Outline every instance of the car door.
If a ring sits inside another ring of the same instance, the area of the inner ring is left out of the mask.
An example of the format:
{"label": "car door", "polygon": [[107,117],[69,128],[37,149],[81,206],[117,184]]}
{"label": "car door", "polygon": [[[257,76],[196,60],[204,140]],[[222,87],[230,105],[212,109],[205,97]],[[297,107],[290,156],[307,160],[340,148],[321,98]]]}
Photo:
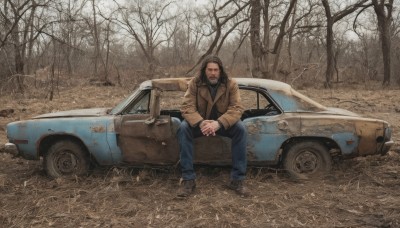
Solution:
{"label": "car door", "polygon": [[245,111],[242,118],[248,132],[248,141],[247,145],[248,162],[251,164],[257,164],[261,163],[270,164],[277,164],[279,157],[279,151],[281,146],[286,140],[290,138],[291,131],[297,132],[300,127],[300,122],[298,118],[289,114],[283,113],[279,106],[269,97],[267,91],[254,87],[242,87],[241,92],[242,102],[245,108]]}
{"label": "car door", "polygon": [[[209,137],[203,136],[205,137],[199,137],[194,140],[194,157],[193,159],[195,164],[203,164],[224,165],[230,165],[232,160],[231,155],[231,141],[229,138],[218,136],[207,136]],[[180,123],[183,119],[180,110],[185,91],[166,91],[165,89],[160,97],[160,104],[161,114],[172,116],[172,130],[173,134],[176,133],[179,127]],[[179,153],[179,150],[176,150],[176,153]]]}
{"label": "car door", "polygon": [[175,136],[172,132],[171,127],[171,117],[168,115],[159,115],[159,91],[155,89],[151,90],[143,90],[123,112],[120,116],[117,117],[116,126],[119,147],[121,148],[123,162],[131,164],[172,164],[178,160],[178,147]]}

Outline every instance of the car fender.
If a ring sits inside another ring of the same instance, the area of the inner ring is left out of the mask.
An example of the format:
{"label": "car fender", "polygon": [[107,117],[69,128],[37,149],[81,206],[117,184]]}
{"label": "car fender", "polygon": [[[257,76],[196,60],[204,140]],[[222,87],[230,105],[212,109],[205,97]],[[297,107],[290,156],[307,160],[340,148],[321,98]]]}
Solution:
{"label": "car fender", "polygon": [[381,138],[383,143],[384,130],[385,132],[383,121],[374,119],[350,116],[330,115],[303,115],[301,118],[301,135],[308,137],[323,137],[330,138],[335,141],[340,150],[342,155],[347,156],[362,156],[379,153],[380,148],[379,139]]}
{"label": "car fender", "polygon": [[280,150],[285,142],[292,137],[297,137],[300,133],[300,119],[296,116],[289,114],[280,114],[282,115],[270,116],[261,116],[249,118],[243,121],[248,131],[248,140],[247,144],[248,158],[249,161],[260,162],[277,163],[279,160]]}
{"label": "car fender", "polygon": [[[113,116],[107,116],[103,117],[84,117],[62,118],[46,118],[15,122],[9,124],[7,129],[10,142],[16,142],[20,155],[27,159],[38,159],[40,156],[39,149],[42,142],[53,143],[55,142],[45,140],[50,138],[59,140],[65,137],[73,137],[79,139],[86,148],[90,155],[94,157],[98,163],[107,165],[108,164],[113,164],[120,161],[121,152],[117,145],[116,137],[114,127]],[[17,143],[21,141],[24,143]]]}

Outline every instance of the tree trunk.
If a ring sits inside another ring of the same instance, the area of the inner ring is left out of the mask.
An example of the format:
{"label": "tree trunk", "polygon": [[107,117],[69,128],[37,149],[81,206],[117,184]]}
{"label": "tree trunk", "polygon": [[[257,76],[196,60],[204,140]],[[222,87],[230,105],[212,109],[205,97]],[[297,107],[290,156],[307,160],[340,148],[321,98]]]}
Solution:
{"label": "tree trunk", "polygon": [[[27,66],[26,68],[27,74],[31,74],[32,72],[32,55],[34,43],[34,19],[33,15],[35,15],[32,13],[29,19],[29,24],[27,25],[29,30],[29,31],[28,50],[26,62],[27,62]],[[33,8],[32,12],[34,12],[34,9],[36,8]]]}
{"label": "tree trunk", "polygon": [[251,4],[250,25],[250,39],[251,43],[252,59],[252,76],[256,78],[262,78],[262,73],[261,69],[263,59],[262,56],[262,45],[260,37],[260,25],[261,5],[260,0],[251,0]]}
{"label": "tree trunk", "polygon": [[381,26],[382,26],[381,38],[382,48],[383,59],[384,69],[384,74],[383,85],[389,85],[391,77],[391,49],[390,30],[390,26],[388,23],[384,22]]}
{"label": "tree trunk", "polygon": [[104,69],[105,67],[105,73],[104,78],[105,82],[107,82],[109,81],[108,76],[109,78],[109,72],[108,68],[109,62],[110,44],[110,21],[107,25],[106,38],[106,57],[105,64]]}
{"label": "tree trunk", "polygon": [[280,56],[283,44],[281,43],[278,48],[276,54],[274,56],[274,61],[272,71],[272,75],[273,75],[272,79],[276,79],[278,78],[277,76],[277,72],[279,64]]}
{"label": "tree trunk", "polygon": [[92,0],[93,18],[93,33],[95,45],[94,62],[94,70],[93,74],[94,77],[98,77],[98,62],[100,54],[100,43],[99,38],[97,25],[96,14],[95,0]]}
{"label": "tree trunk", "polygon": [[23,76],[22,76],[24,73],[24,62],[23,57],[21,54],[21,47],[19,33],[19,25],[17,24],[14,28],[11,35],[13,40],[14,52],[15,72],[17,80],[18,88],[19,92],[23,93],[24,92],[23,83]]}
{"label": "tree trunk", "polygon": [[329,4],[327,0],[322,0],[322,1],[325,11],[327,21],[327,25],[326,46],[326,51],[327,57],[326,55],[327,60],[326,64],[325,83],[325,87],[331,88],[331,81],[333,77],[334,69],[334,55],[333,44],[334,40],[333,35],[333,28],[334,20],[331,14],[331,12]]}
{"label": "tree trunk", "polygon": [[72,75],[73,73],[72,60],[71,62],[72,54],[72,38],[71,40],[73,29],[73,23],[71,20],[71,1],[69,0],[68,3],[68,9],[67,28],[67,36],[66,55],[66,59],[67,71],[68,75]]}
{"label": "tree trunk", "polygon": [[327,87],[331,87],[331,80],[333,79],[334,69],[334,49],[333,27],[333,23],[331,19],[328,19],[327,26],[326,48],[327,52],[326,80],[326,85]]}
{"label": "tree trunk", "polygon": [[322,0],[322,3],[325,10],[325,14],[327,22],[327,30],[326,45],[327,55],[326,78],[325,87],[331,88],[331,81],[333,77],[335,66],[334,48],[334,44],[333,27],[334,23],[342,19],[346,16],[357,10],[358,8],[364,6],[362,5],[369,0],[360,0],[356,3],[348,6],[344,9],[335,13],[336,14],[332,15],[328,0]]}
{"label": "tree trunk", "polygon": [[273,78],[277,78],[277,76],[276,74],[278,69],[279,61],[280,56],[283,44],[283,40],[286,33],[286,30],[287,24],[289,20],[290,15],[295,8],[295,6],[297,2],[297,0],[291,0],[290,3],[289,7],[280,25],[279,33],[276,39],[274,46],[273,53],[275,54],[275,58],[272,72]]}
{"label": "tree trunk", "polygon": [[[381,1],[378,4],[377,0],[372,0],[373,5],[377,16],[381,42],[383,58],[384,70],[383,86],[389,85],[391,76],[391,50],[390,29],[390,25],[392,18],[393,0],[389,0],[389,2],[385,6],[385,1]],[[385,12],[385,7],[387,8],[387,12]]]}
{"label": "tree trunk", "polygon": [[[291,22],[291,26],[289,30],[288,39],[288,48],[289,64],[289,72],[293,71],[292,70],[293,63],[292,48],[293,34],[295,26],[296,16],[297,4],[294,6],[293,13],[293,14]],[[285,80],[286,82],[286,77]]]}
{"label": "tree trunk", "polygon": [[263,78],[268,78],[268,74],[270,70],[269,67],[269,53],[265,50],[269,48],[270,44],[270,29],[269,10],[270,0],[264,0],[263,18],[264,26],[264,33],[263,46],[264,46],[262,50],[263,50],[263,64],[260,66],[263,66],[262,70]]}

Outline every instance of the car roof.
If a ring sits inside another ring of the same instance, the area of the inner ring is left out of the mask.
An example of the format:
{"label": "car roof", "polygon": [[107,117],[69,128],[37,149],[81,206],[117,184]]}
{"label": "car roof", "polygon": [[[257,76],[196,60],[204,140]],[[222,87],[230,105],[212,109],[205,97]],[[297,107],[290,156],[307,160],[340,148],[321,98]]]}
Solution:
{"label": "car roof", "polygon": [[253,78],[235,78],[239,85],[246,86],[250,86],[261,87],[272,90],[290,90],[291,88],[292,87],[288,84],[283,82],[267,79]]}
{"label": "car roof", "polygon": [[[145,81],[141,83],[140,88],[142,90],[147,89],[158,88],[162,90],[179,91],[186,91],[188,82],[193,78],[191,77],[187,77],[185,78],[172,78],[154,79]],[[268,90],[272,90],[291,91],[291,86],[283,82],[268,79],[250,78],[234,78],[240,86],[245,86],[260,87],[264,88]]]}

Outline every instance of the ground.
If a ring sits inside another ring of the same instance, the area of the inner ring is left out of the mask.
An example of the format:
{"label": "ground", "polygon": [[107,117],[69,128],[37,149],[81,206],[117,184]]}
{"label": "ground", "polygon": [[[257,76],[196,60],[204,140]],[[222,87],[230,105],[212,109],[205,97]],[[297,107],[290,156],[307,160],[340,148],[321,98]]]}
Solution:
{"label": "ground", "polygon": [[[400,165],[400,133],[400,94],[398,89],[383,89],[378,85],[360,85],[335,89],[301,88],[301,92],[324,105],[345,108],[368,117],[383,119],[391,123],[394,128],[393,138],[397,142],[387,155],[351,159],[335,163],[331,174],[324,179],[304,181],[293,180],[284,172],[270,168],[249,168],[247,184],[253,195],[248,198],[241,198],[224,187],[229,178],[229,168],[197,167],[197,189],[194,195],[184,200],[175,197],[180,177],[177,167],[169,167],[164,169],[144,168],[121,168],[117,167],[97,168],[88,176],[70,179],[51,179],[46,176],[40,161],[26,161],[0,152],[0,223],[2,227],[196,227],[400,227]],[[79,108],[110,107],[129,94],[132,88],[120,87],[99,87],[82,84],[61,86],[52,101],[44,99],[45,90],[35,89],[28,90],[25,95],[11,94],[0,94],[0,110],[10,108],[14,109],[14,113],[8,117],[0,117],[0,151],[4,151],[2,145],[6,142],[5,123],[49,112]]]}

